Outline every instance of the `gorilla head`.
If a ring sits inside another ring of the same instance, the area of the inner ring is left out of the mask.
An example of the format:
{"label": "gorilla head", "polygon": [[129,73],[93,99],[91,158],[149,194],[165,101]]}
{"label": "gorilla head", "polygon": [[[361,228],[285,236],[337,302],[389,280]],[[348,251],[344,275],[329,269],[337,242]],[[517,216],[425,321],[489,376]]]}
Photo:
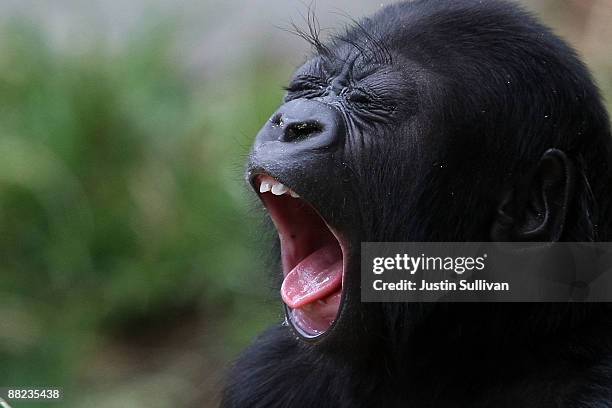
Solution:
{"label": "gorilla head", "polygon": [[[267,335],[266,344],[256,343],[250,352],[266,356],[266,367],[275,362],[289,378],[291,364],[313,365],[324,374],[323,356],[346,368],[373,363],[368,372],[406,378],[410,365],[418,366],[419,353],[444,339],[455,339],[458,345],[513,336],[535,340],[541,332],[551,333],[571,326],[591,313],[590,307],[543,305],[364,304],[360,302],[360,243],[371,241],[606,241],[610,236],[610,134],[608,116],[589,73],[570,48],[533,17],[515,5],[502,1],[416,1],[389,5],[323,44],[315,35],[310,38],[317,52],[291,78],[285,100],[257,135],[248,163],[247,179],[262,200],[279,234],[283,280],[281,294],[292,336],[286,337],[286,327]],[[255,374],[240,373],[238,382],[249,382],[262,373],[249,351],[242,359]],[[490,342],[488,347],[498,347],[500,343]]]}

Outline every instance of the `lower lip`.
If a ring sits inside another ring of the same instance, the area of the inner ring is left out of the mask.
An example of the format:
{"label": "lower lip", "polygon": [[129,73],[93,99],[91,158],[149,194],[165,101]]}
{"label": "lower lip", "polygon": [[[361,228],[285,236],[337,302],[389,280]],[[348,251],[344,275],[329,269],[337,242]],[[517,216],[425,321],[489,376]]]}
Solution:
{"label": "lower lip", "polygon": [[301,336],[307,338],[315,338],[329,331],[332,327],[339,314],[342,295],[342,289],[328,296],[324,301],[317,301],[303,307],[293,309],[284,304],[287,319]]}

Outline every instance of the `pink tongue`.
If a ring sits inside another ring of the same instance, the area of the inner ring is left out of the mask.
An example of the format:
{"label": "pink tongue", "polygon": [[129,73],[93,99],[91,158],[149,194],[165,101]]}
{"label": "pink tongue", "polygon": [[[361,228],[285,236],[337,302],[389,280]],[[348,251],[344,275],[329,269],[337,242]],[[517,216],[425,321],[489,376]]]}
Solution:
{"label": "pink tongue", "polygon": [[322,299],[335,292],[340,288],[342,281],[342,255],[340,249],[337,245],[331,244],[319,249],[304,259],[285,276],[281,289],[281,295],[285,303],[292,308],[299,308],[320,299]]}

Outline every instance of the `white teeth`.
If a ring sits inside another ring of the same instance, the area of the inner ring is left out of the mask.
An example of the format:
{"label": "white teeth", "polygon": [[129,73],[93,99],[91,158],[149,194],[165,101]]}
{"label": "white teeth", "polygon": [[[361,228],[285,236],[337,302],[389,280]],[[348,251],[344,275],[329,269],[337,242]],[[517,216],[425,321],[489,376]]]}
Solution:
{"label": "white teeth", "polygon": [[261,181],[259,188],[259,192],[262,193],[271,192],[275,195],[280,196],[285,194],[289,194],[292,198],[299,198],[300,196],[295,192],[283,184],[268,176],[264,176],[264,177]]}
{"label": "white teeth", "polygon": [[275,195],[282,195],[288,191],[289,189],[284,185],[280,183],[276,183],[278,184],[273,185],[271,189],[271,192]]}
{"label": "white teeth", "polygon": [[270,190],[272,186],[269,182],[265,181],[263,181],[260,185],[260,193],[264,193],[270,191]]}

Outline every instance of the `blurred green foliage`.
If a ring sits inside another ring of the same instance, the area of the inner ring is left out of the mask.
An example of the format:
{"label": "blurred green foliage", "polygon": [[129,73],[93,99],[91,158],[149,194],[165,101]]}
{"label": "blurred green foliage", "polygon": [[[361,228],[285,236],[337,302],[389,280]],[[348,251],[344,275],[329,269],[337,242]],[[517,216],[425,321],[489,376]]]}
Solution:
{"label": "blurred green foliage", "polygon": [[185,69],[176,56],[172,28],[156,27],[116,48],[101,43],[76,52],[54,50],[37,29],[19,22],[0,27],[0,385],[62,385],[68,393],[80,384],[84,374],[96,380],[88,365],[107,339],[158,324],[170,324],[184,314],[202,316],[202,349],[219,353],[224,362],[276,316],[276,307],[265,302],[268,288],[264,283],[264,257],[258,247],[257,217],[249,213],[249,197],[242,179],[242,164],[253,136],[281,98],[282,90],[278,79],[287,77],[289,68],[260,58],[212,83]]}
{"label": "blurred green foliage", "polygon": [[[259,214],[252,214],[254,199],[242,181],[242,167],[253,136],[281,99],[283,81],[293,68],[265,55],[248,56],[229,71],[192,72],[181,61],[172,25],[153,26],[119,45],[100,42],[69,50],[52,47],[38,28],[20,21],[0,25],[0,386],[62,386],[67,398],[60,406],[87,407],[129,407],[210,406],[223,365],[264,327],[280,317],[277,302],[270,300],[264,261],[268,255],[260,246]],[[592,65],[606,95],[612,93],[610,64]],[[49,407],[49,403],[23,404],[14,407]]]}

